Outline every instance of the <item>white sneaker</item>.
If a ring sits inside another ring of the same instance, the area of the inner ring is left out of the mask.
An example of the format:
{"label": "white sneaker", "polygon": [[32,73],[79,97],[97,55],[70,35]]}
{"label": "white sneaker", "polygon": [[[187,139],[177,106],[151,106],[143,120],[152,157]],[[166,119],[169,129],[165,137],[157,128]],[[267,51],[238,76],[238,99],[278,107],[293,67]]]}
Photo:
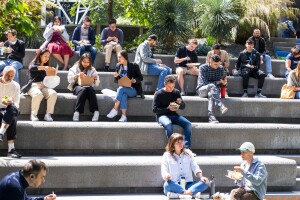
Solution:
{"label": "white sneaker", "polygon": [[179,194],[178,193],[168,192],[167,195],[167,199],[178,199],[179,198]]}
{"label": "white sneaker", "polygon": [[108,115],[107,113],[107,117],[110,118],[114,118],[118,113],[118,111],[114,109],[112,109],[109,113]]}
{"label": "white sneaker", "polygon": [[39,119],[36,115],[32,114],[31,115],[30,117],[31,121],[39,121]]}
{"label": "white sneaker", "polygon": [[194,195],[192,196],[196,199],[200,199],[201,197],[201,192],[199,192]]}
{"label": "white sneaker", "polygon": [[188,195],[180,194],[179,197],[181,199],[192,199],[192,195]]}
{"label": "white sneaker", "polygon": [[73,121],[79,121],[79,112],[77,111],[75,111],[73,117]]}
{"label": "white sneaker", "polygon": [[270,72],[267,76],[268,78],[273,79],[275,78]]}
{"label": "white sneaker", "polygon": [[127,122],[127,117],[124,115],[123,114],[119,120],[119,122]]}
{"label": "white sneaker", "polygon": [[93,115],[92,121],[94,122],[99,120],[99,111],[95,111]]}
{"label": "white sneaker", "polygon": [[46,113],[44,117],[44,120],[50,122],[54,121],[53,120],[50,113]]}

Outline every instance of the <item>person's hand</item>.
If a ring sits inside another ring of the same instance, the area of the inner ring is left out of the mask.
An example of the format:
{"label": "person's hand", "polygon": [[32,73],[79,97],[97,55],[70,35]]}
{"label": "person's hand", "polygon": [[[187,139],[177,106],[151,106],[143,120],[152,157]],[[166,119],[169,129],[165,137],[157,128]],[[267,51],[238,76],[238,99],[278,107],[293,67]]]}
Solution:
{"label": "person's hand", "polygon": [[227,80],[226,77],[223,81],[223,79],[220,79],[220,83],[223,85],[226,85],[227,84]]}
{"label": "person's hand", "polygon": [[97,79],[97,74],[93,74],[92,77],[93,79]]}
{"label": "person's hand", "polygon": [[201,177],[201,179],[205,184],[209,184],[209,179],[206,177]]}
{"label": "person's hand", "polygon": [[136,83],[136,79],[131,79],[132,84],[133,83]]}
{"label": "person's hand", "polygon": [[7,101],[3,102],[1,102],[5,105],[12,105],[14,102],[14,100],[11,96]]}
{"label": "person's hand", "polygon": [[114,37],[110,37],[110,35],[107,39],[108,42],[114,40]]}
{"label": "person's hand", "polygon": [[242,173],[243,172],[243,168],[242,168],[239,166],[234,166],[234,170],[237,172]]}
{"label": "person's hand", "polygon": [[0,47],[3,47],[4,46],[4,42],[0,42]]}
{"label": "person's hand", "polygon": [[166,181],[167,181],[171,180],[171,176],[169,174],[165,176],[164,179]]}
{"label": "person's hand", "polygon": [[82,40],[77,42],[79,43],[78,44],[80,45],[84,43]]}
{"label": "person's hand", "polygon": [[53,194],[48,195],[44,197],[44,200],[56,200],[56,194],[53,193]]}
{"label": "person's hand", "polygon": [[114,72],[114,76],[115,78],[119,76],[120,75],[116,72]]}
{"label": "person's hand", "polygon": [[160,59],[156,59],[156,63],[158,64],[162,64],[162,60]]}
{"label": "person's hand", "polygon": [[172,111],[176,111],[180,108],[178,107],[173,107],[171,104],[175,102],[171,102],[168,107],[169,110]]}
{"label": "person's hand", "polygon": [[10,53],[14,50],[10,47],[7,47],[5,51],[6,53]]}
{"label": "person's hand", "polygon": [[177,104],[181,104],[182,100],[181,98],[177,98],[176,101]]}
{"label": "person's hand", "polygon": [[187,61],[191,60],[190,57],[188,57],[188,56],[183,59]]}
{"label": "person's hand", "polygon": [[61,30],[59,26],[55,25],[53,27],[53,31],[56,32],[61,32]]}
{"label": "person's hand", "polygon": [[86,75],[82,72],[80,72],[79,75],[80,78],[82,78]]}

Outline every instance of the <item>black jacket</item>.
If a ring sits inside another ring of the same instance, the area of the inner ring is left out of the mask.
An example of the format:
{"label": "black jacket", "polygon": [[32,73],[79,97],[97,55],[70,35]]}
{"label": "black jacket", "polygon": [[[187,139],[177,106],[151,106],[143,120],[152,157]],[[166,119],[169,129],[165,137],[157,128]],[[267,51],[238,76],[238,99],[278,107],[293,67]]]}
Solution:
{"label": "black jacket", "polygon": [[241,52],[240,52],[236,65],[236,69],[239,70],[245,68],[247,68],[248,63],[249,64],[254,66],[254,68],[250,70],[257,71],[260,69],[260,54],[254,48],[250,54],[246,49]]}
{"label": "black jacket", "polygon": [[[139,66],[135,63],[128,63],[127,70],[128,70],[127,73],[128,78],[130,79],[134,78],[136,81],[136,83],[132,83],[132,87],[136,89],[138,95],[141,95],[142,93],[142,86],[141,82],[143,81],[143,77],[140,70]],[[122,65],[118,63],[116,66],[116,71],[119,75],[120,68],[122,67]],[[117,84],[118,80],[122,77],[119,76],[117,77],[115,77],[115,81]]]}
{"label": "black jacket", "polygon": [[25,43],[21,40],[17,39],[16,43],[14,44],[10,44],[9,41],[6,41],[4,44],[5,47],[11,47],[13,49],[12,53],[8,54],[7,59],[16,60],[14,61],[19,61],[21,64],[23,61],[24,56],[25,58]]}
{"label": "black jacket", "polygon": [[254,36],[250,36],[252,37],[248,38],[254,41],[254,48],[261,54],[265,54],[266,48],[266,44],[264,38],[260,37],[258,40],[258,46],[255,46],[255,42],[256,40]]}

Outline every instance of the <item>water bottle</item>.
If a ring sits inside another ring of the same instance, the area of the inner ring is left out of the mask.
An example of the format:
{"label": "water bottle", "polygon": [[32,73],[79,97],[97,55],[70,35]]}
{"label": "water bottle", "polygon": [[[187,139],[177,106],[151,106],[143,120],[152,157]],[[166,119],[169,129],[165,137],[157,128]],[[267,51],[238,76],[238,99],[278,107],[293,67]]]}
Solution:
{"label": "water bottle", "polygon": [[186,182],[185,177],[181,177],[180,182],[180,186],[185,189],[186,187]]}
{"label": "water bottle", "polygon": [[211,199],[212,197],[215,193],[215,179],[214,175],[211,175],[210,177],[209,186],[210,190],[210,194],[209,195]]}
{"label": "water bottle", "polygon": [[3,56],[3,47],[0,47],[0,55]]}

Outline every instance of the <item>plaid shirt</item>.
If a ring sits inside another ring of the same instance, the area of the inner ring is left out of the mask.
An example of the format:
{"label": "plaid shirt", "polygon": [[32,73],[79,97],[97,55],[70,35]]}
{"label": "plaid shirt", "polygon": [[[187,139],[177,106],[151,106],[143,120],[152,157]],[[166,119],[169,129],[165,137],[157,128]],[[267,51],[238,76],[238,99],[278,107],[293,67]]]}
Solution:
{"label": "plaid shirt", "polygon": [[209,64],[207,63],[200,66],[200,67],[198,79],[198,84],[197,89],[199,89],[201,87],[212,83],[213,84],[217,86],[217,82],[221,80],[220,79],[224,78],[225,75],[226,77],[226,72],[223,67],[222,65],[219,65],[217,69],[215,69],[211,68]]}

